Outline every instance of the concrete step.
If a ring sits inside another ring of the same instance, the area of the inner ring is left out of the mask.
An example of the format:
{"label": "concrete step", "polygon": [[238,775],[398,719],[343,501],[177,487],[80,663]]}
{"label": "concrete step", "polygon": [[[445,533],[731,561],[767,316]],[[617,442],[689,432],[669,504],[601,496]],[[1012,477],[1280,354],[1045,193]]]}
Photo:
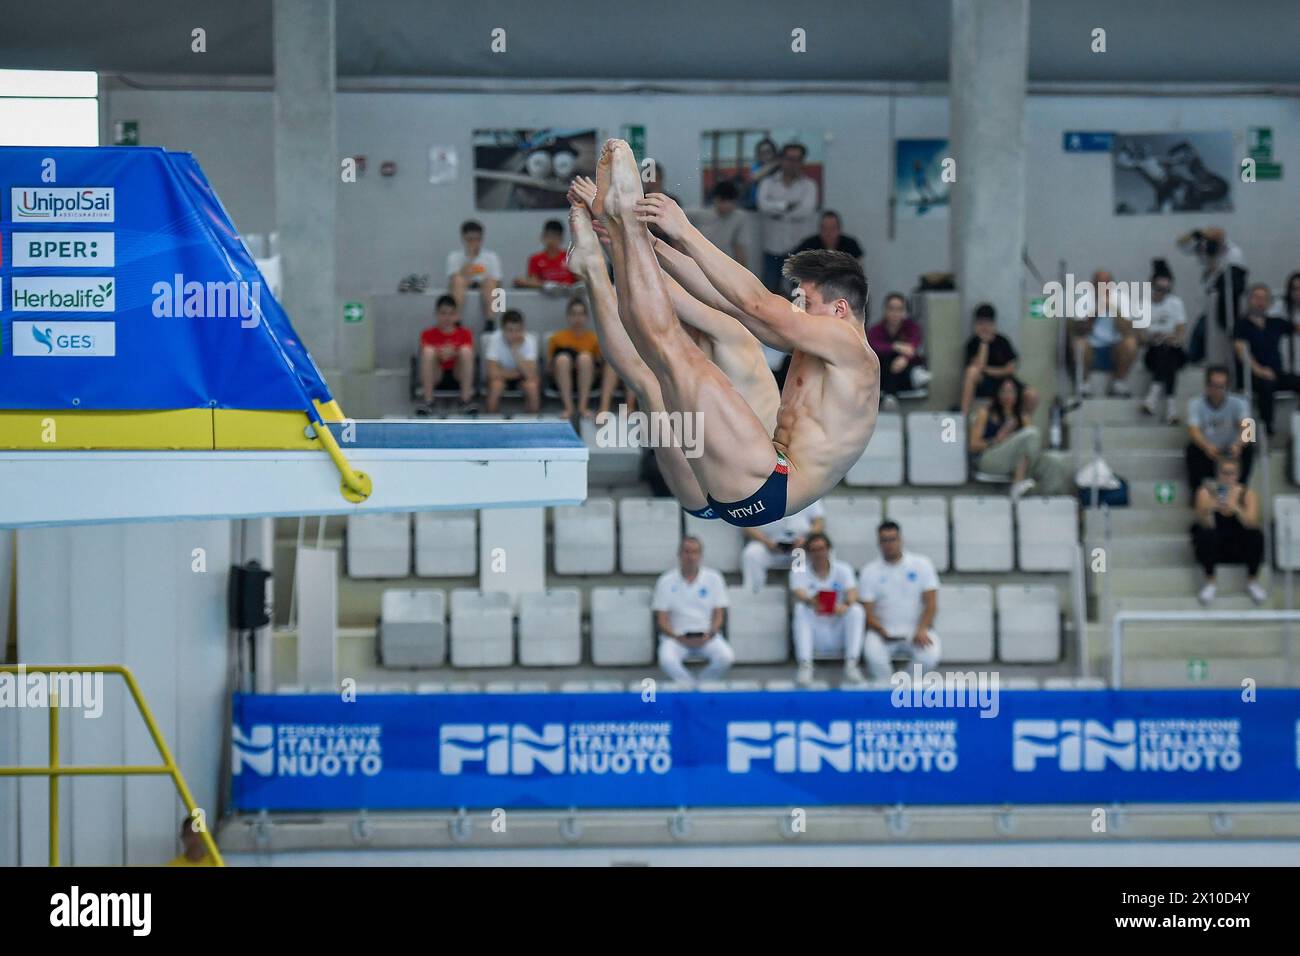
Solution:
{"label": "concrete step", "polygon": [[[1109,513],[1111,533],[1113,537],[1154,534],[1186,534],[1195,516],[1190,508],[1171,505],[1161,506],[1152,507],[1111,509]],[[1101,510],[1089,509],[1084,513],[1085,531],[1089,542],[1098,543],[1104,535],[1106,516]]]}
{"label": "concrete step", "polygon": [[[1107,463],[1116,474],[1131,482],[1139,479],[1186,480],[1184,453],[1181,447],[1176,449],[1168,448],[1137,449],[1131,448],[1104,448],[1103,456]],[[1081,453],[1081,459],[1090,457],[1092,447],[1088,444],[1086,454]]]}
{"label": "concrete step", "polygon": [[[1234,624],[1181,622],[1165,624],[1135,622],[1124,625],[1124,652],[1126,660],[1149,659],[1203,659],[1217,656],[1254,660],[1262,658],[1284,658],[1286,654],[1286,627],[1279,623]],[[1089,640],[1109,651],[1112,639],[1109,627],[1097,624],[1089,624]],[[1300,622],[1292,628],[1292,645],[1300,643]]]}
{"label": "concrete step", "polygon": [[1123,425],[1111,424],[1103,426],[1103,456],[1107,456],[1113,451],[1121,449],[1162,449],[1183,451],[1187,443],[1186,430],[1175,426],[1144,424]]}
{"label": "concrete step", "polygon": [[[1124,573],[1131,569],[1167,566],[1190,566],[1193,556],[1190,537],[1187,533],[1163,533],[1159,534],[1148,534],[1138,537],[1113,537],[1108,548],[1108,563],[1109,573]],[[1122,522],[1124,517],[1112,515],[1114,521]]]}
{"label": "concrete step", "polygon": [[[1069,422],[1076,432],[1090,433],[1091,425],[1096,422],[1105,425],[1146,425],[1165,428],[1163,416],[1165,409],[1163,399],[1157,407],[1158,417],[1145,414],[1140,403],[1145,397],[1145,390],[1131,398],[1109,397],[1096,397],[1083,400],[1082,405],[1070,413]],[[1180,394],[1177,398],[1177,408],[1180,418],[1185,416],[1187,401],[1197,393],[1194,389],[1185,397]],[[1185,425],[1175,426],[1185,429]]]}
{"label": "concrete step", "polygon": [[[1180,595],[1164,595],[1156,596],[1135,594],[1111,595],[1115,610],[1152,611],[1196,611],[1207,610],[1193,593]],[[1246,592],[1221,588],[1209,609],[1217,611],[1225,610],[1242,611],[1265,609],[1281,609],[1285,603],[1285,596],[1277,589],[1270,592],[1268,602],[1261,606],[1256,604]],[[1300,621],[1295,626],[1300,634]]]}
{"label": "concrete step", "polygon": [[[1300,679],[1300,668],[1295,669],[1288,678],[1285,657],[1247,657],[1215,656],[1196,658],[1191,657],[1165,660],[1137,659],[1129,660],[1126,647],[1126,658],[1123,674],[1123,687],[1127,689],[1146,687],[1161,688],[1200,688],[1225,687],[1240,688],[1243,679],[1252,678],[1261,687],[1295,687]],[[1195,658],[1196,664],[1189,663]]]}
{"label": "concrete step", "polygon": [[[1192,563],[1189,543],[1186,561],[1171,565],[1123,568],[1111,565],[1108,573],[1112,597],[1181,597],[1195,594],[1203,582],[1203,572]],[[1219,593],[1225,595],[1244,593],[1246,573],[1243,566],[1224,566],[1217,569],[1216,577]],[[1282,574],[1271,573],[1269,567],[1263,567],[1260,574],[1260,581],[1266,587],[1281,592],[1284,586]],[[1090,586],[1096,594],[1102,590],[1101,575],[1091,574]],[[1297,579],[1297,591],[1300,591],[1300,579]]]}

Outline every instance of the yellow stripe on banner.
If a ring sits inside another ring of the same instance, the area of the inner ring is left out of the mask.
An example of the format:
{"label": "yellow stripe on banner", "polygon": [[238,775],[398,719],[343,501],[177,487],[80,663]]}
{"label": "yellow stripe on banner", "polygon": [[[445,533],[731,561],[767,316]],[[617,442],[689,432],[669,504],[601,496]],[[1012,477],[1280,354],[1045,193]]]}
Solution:
{"label": "yellow stripe on banner", "polygon": [[193,409],[128,411],[84,411],[68,409],[47,411],[0,410],[0,448],[11,450],[61,451],[78,450],[211,450],[214,446],[212,409]]}
{"label": "yellow stripe on banner", "polygon": [[[84,411],[69,409],[49,411],[0,410],[0,449],[41,451],[104,450],[308,450],[321,448],[305,410],[275,411],[201,408],[195,409],[123,411]],[[344,421],[344,416],[336,401],[314,403],[323,421]]]}

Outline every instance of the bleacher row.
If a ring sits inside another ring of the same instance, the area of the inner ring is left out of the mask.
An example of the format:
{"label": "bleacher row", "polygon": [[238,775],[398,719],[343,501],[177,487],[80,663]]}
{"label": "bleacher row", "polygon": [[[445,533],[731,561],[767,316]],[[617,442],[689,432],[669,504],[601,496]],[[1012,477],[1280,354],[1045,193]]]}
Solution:
{"label": "bleacher row", "polygon": [[[876,528],[885,517],[900,524],[906,549],[929,557],[938,571],[987,572],[1011,571],[1062,572],[1072,570],[1078,547],[1078,502],[1067,496],[1023,498],[1015,502],[1000,496],[872,496],[837,493],[822,500],[835,557],[857,568],[876,559]],[[705,564],[725,574],[739,571],[745,541],[741,528],[684,514],[674,499],[637,497],[609,498],[595,497],[578,506],[552,508],[552,569],[556,575],[659,574],[675,565],[677,548],[684,533],[701,538]],[[411,575],[413,553],[415,577],[437,578],[472,577],[478,573],[477,514],[471,510],[415,514],[402,513],[349,516],[346,529],[346,571],[352,578],[405,578]]]}
{"label": "bleacher row", "polygon": [[[393,589],[383,594],[379,638],[380,659],[386,667],[431,668],[444,666],[449,652],[452,668],[509,667],[571,667],[587,662],[598,667],[650,665],[655,661],[656,646],[652,612],[652,588],[645,586],[597,587],[590,589],[590,625],[585,655],[582,621],[582,592],[577,588],[556,588],[520,595],[517,620],[510,594],[469,589],[451,589],[449,618],[447,593],[440,589]],[[1058,661],[1061,649],[1059,595],[1055,585],[1005,584],[1001,585],[940,585],[935,631],[943,640],[945,663],[979,663],[1038,664]],[[740,587],[728,588],[729,608],[724,629],[738,664],[781,664],[791,660],[788,590],[770,585],[755,593]]]}

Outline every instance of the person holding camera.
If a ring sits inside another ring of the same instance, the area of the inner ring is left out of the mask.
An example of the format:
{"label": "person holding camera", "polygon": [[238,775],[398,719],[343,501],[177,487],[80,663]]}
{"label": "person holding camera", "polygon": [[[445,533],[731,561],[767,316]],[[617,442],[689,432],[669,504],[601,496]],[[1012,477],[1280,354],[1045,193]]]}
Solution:
{"label": "person holding camera", "polygon": [[[1241,313],[1242,302],[1246,288],[1248,272],[1241,249],[1228,238],[1222,227],[1209,227],[1190,231],[1177,239],[1176,244],[1185,252],[1196,256],[1202,268],[1201,283],[1207,309],[1198,318],[1188,343],[1188,361],[1198,364],[1207,357],[1207,316],[1213,307],[1214,320],[1220,329],[1230,334]],[[1211,359],[1220,360],[1222,356],[1214,355]]]}
{"label": "person holding camera", "polygon": [[1218,459],[1215,478],[1204,482],[1196,493],[1195,504],[1196,521],[1190,530],[1197,562],[1205,571],[1205,581],[1197,596],[1201,604],[1208,606],[1215,598],[1217,589],[1215,571],[1218,564],[1245,564],[1247,569],[1246,590],[1256,604],[1265,604],[1269,595],[1256,579],[1263,560],[1264,546],[1263,533],[1259,526],[1259,504],[1257,495],[1240,481],[1240,466],[1236,459],[1224,456]]}
{"label": "person holding camera", "polygon": [[734,663],[734,652],[721,633],[728,600],[727,589],[722,575],[714,569],[702,567],[702,544],[698,538],[686,535],[678,546],[679,566],[661,575],[656,584],[652,603],[659,640],[658,661],[669,678],[682,685],[695,686],[695,680],[685,666],[686,661],[696,659],[706,660],[706,666],[699,676],[700,680],[719,679]]}

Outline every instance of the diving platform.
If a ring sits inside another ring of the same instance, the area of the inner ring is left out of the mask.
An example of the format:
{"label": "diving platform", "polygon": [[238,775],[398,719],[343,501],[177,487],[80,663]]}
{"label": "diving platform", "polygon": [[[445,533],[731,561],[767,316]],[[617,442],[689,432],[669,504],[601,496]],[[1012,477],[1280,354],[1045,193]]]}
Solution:
{"label": "diving platform", "polygon": [[5,475],[5,491],[0,497],[0,528],[120,522],[162,521],[567,505],[580,503],[586,499],[588,448],[565,422],[433,421],[420,419],[325,423],[351,468],[370,479],[370,494],[358,502],[340,493],[340,474],[323,449],[120,450],[0,450],[0,474]]}

